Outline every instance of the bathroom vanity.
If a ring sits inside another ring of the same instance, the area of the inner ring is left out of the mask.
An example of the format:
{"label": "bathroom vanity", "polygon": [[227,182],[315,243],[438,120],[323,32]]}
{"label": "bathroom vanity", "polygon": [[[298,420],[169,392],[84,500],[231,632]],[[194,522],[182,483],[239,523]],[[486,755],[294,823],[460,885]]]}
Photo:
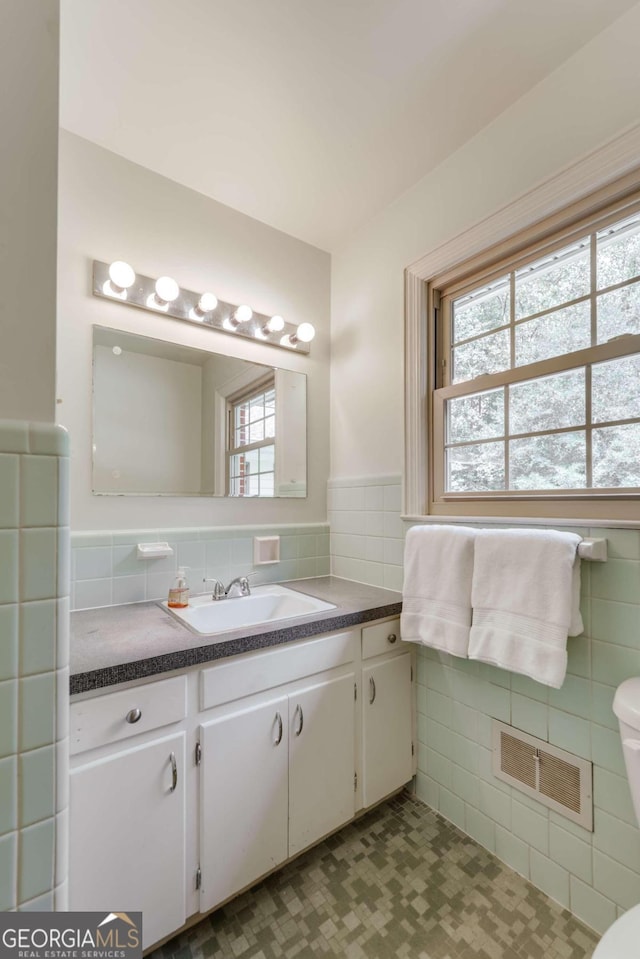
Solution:
{"label": "bathroom vanity", "polygon": [[406,784],[414,773],[414,651],[399,641],[399,594],[327,577],[290,585],[334,604],[336,609],[275,625],[206,638],[196,636],[154,603],[79,612],[72,615],[72,659],[70,839],[70,909],[142,910],[145,949],[224,902]]}

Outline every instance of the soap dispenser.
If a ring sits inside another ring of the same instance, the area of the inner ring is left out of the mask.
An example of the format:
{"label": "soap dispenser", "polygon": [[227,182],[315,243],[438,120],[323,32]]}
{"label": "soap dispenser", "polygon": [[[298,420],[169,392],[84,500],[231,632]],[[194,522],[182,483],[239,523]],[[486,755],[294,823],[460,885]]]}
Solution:
{"label": "soap dispenser", "polygon": [[186,568],[179,568],[177,572],[177,577],[169,591],[167,606],[174,608],[184,608],[188,606],[189,596],[189,588],[186,577]]}

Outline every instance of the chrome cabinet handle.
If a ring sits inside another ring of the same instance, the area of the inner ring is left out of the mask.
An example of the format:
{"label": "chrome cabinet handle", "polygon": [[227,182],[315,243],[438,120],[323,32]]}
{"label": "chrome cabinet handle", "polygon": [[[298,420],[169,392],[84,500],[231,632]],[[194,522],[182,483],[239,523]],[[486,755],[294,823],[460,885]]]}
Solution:
{"label": "chrome cabinet handle", "polygon": [[141,719],[142,713],[139,708],[133,708],[127,713],[125,718],[127,723],[131,724],[135,724]]}
{"label": "chrome cabinet handle", "polygon": [[370,677],[369,681],[370,689],[370,696],[369,703],[372,704],[374,703],[376,696],[376,687],[375,682],[373,677]]}
{"label": "chrome cabinet handle", "polygon": [[283,723],[282,718],[280,712],[276,712],[274,722],[277,722],[278,726],[278,732],[275,740],[274,741],[274,745],[277,746],[281,743],[283,735]]}
{"label": "chrome cabinet handle", "polygon": [[296,736],[300,736],[303,729],[304,720],[302,707],[298,703],[294,715],[294,722],[299,713],[299,724],[298,728],[294,730]]}
{"label": "chrome cabinet handle", "polygon": [[175,753],[171,752],[169,757],[172,769],[172,784],[170,788],[170,792],[174,792],[177,786],[178,782],[178,775],[176,758]]}
{"label": "chrome cabinet handle", "polygon": [[388,635],[387,640],[390,644],[395,644],[397,637],[395,633],[392,633]]}

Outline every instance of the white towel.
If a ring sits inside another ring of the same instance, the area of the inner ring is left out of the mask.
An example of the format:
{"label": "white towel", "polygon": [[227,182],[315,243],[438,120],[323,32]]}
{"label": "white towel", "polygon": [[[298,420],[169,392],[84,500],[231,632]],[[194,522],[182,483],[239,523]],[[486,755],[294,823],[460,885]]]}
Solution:
{"label": "white towel", "polygon": [[471,616],[471,587],[476,530],[459,526],[428,525],[412,527],[407,534],[405,546],[403,600],[401,619],[401,635],[403,640],[420,643],[460,657],[467,657]]}
{"label": "white towel", "polygon": [[555,688],[562,686],[567,666],[566,636],[582,633],[583,626],[579,608],[580,566],[577,548],[581,538],[575,534],[546,530],[510,529],[480,531],[476,539],[472,595],[473,617],[469,646],[469,657],[518,673]]}

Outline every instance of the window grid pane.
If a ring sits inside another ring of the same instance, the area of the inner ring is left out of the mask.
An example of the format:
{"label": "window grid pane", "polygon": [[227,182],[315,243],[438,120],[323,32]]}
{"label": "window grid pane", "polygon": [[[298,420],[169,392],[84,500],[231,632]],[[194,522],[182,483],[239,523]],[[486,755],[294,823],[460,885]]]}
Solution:
{"label": "window grid pane", "polygon": [[272,386],[242,400],[232,406],[230,445],[228,463],[229,496],[261,497],[274,497],[275,490],[275,388]]}

